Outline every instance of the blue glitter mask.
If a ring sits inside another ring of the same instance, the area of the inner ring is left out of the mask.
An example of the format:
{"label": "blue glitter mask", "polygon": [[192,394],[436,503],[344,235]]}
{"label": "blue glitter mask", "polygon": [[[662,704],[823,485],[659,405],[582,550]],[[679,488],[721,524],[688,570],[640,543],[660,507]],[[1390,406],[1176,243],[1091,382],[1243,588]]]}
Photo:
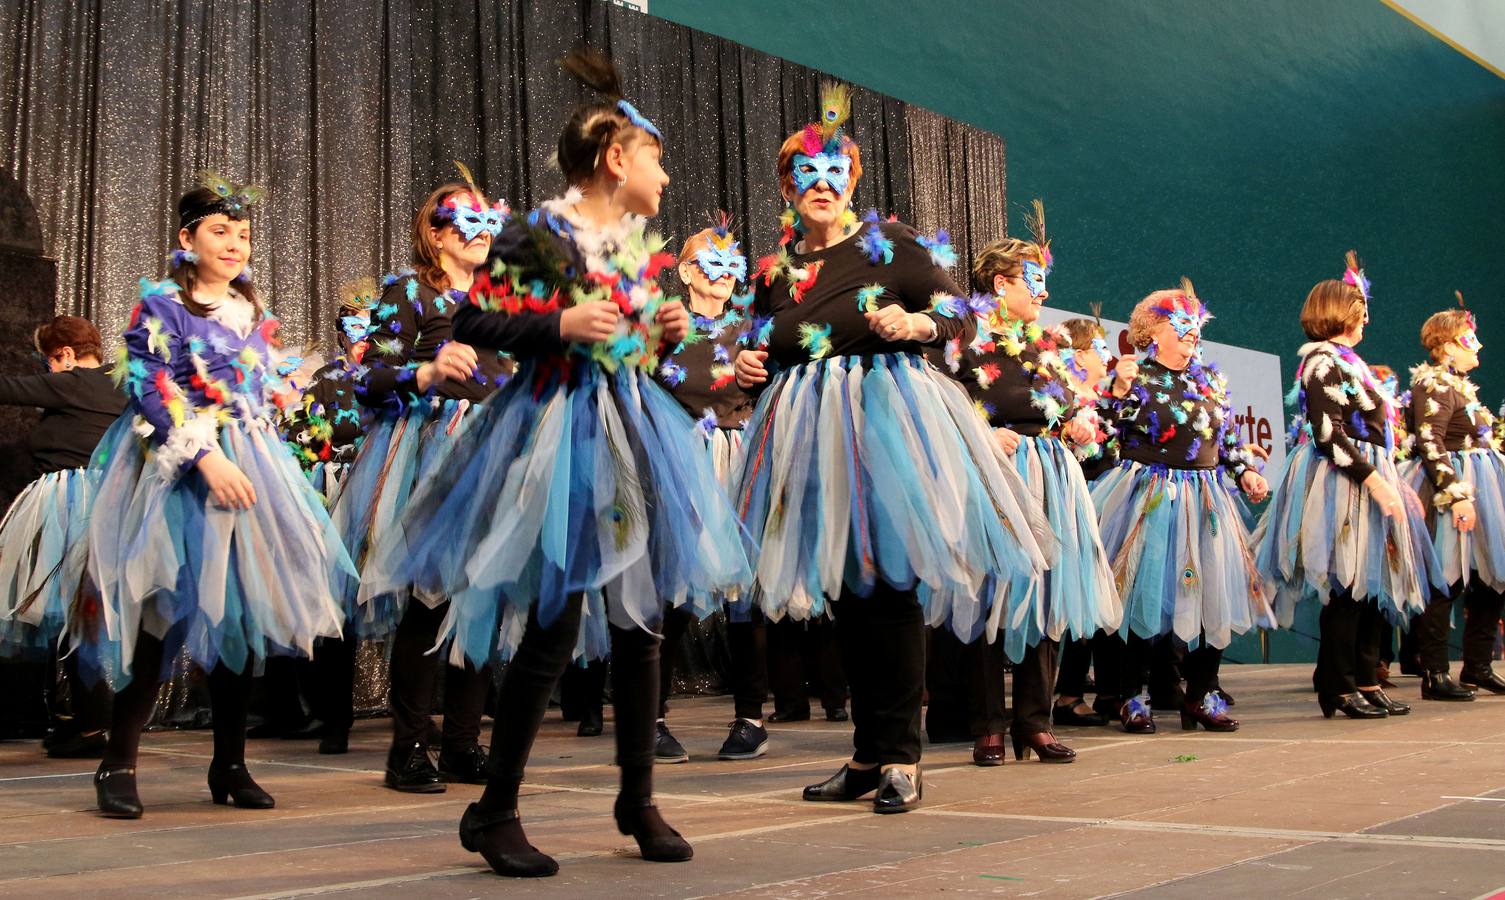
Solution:
{"label": "blue glitter mask", "polygon": [[1199,336],[1203,321],[1201,316],[1179,308],[1169,314],[1167,318],[1178,336],[1183,339],[1189,336]]}
{"label": "blue glitter mask", "polygon": [[1112,354],[1105,338],[1094,338],[1091,344],[1091,348],[1106,366],[1112,361]]}
{"label": "blue glitter mask", "polygon": [[1474,353],[1482,351],[1483,347],[1482,342],[1480,342],[1475,331],[1471,329],[1462,333],[1457,340],[1459,346],[1468,351]]}
{"label": "blue glitter mask", "polygon": [[371,323],[368,315],[347,315],[339,317],[339,326],[342,333],[352,344],[358,343],[366,338],[371,330]]}
{"label": "blue glitter mask", "polygon": [[436,217],[454,226],[460,233],[466,242],[474,241],[484,231],[495,237],[501,234],[508,212],[500,202],[484,208],[476,206],[474,196],[467,193],[458,193],[447,198],[436,208]]}
{"label": "blue glitter mask", "polygon": [[852,159],[842,152],[830,153],[822,152],[813,156],[802,153],[795,154],[792,161],[793,167],[792,174],[798,193],[805,194],[817,184],[823,181],[837,194],[844,194],[850,182]]}
{"label": "blue glitter mask", "polygon": [[740,282],[745,280],[747,273],[747,264],[745,256],[739,251],[737,243],[732,243],[728,248],[720,248],[712,245],[698,251],[695,255],[695,261],[707,279],[713,282],[725,276],[730,275]]}
{"label": "blue glitter mask", "polygon": [[1046,282],[1047,268],[1039,263],[1031,260],[1021,260],[1022,278],[1031,298],[1036,299],[1046,292]]}

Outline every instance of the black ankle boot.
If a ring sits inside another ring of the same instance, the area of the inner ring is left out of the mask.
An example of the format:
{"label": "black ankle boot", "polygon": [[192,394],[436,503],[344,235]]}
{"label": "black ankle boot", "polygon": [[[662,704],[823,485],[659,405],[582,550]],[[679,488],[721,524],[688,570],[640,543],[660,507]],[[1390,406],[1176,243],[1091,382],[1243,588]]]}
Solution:
{"label": "black ankle boot", "polygon": [[211,763],[207,778],[213,802],[220,805],[231,804],[239,808],[258,809],[270,809],[275,807],[275,800],[254,781],[243,763],[220,766]]}
{"label": "black ankle boot", "polygon": [[394,790],[411,793],[440,793],[445,791],[446,787],[430,758],[426,747],[419,742],[406,747],[393,747],[389,752],[385,774],[385,784]]}
{"label": "black ankle boot", "polygon": [[689,861],[693,856],[693,848],[680,834],[664,822],[656,807],[650,798],[629,798],[619,795],[614,806],[614,817],[620,834],[633,836],[639,847],[642,858],[647,861],[664,862]]}
{"label": "black ankle boot", "polygon": [[[516,808],[483,814],[477,804],[471,802],[465,811],[459,824],[459,835],[462,847],[468,851],[480,853],[496,874],[511,877],[547,877],[555,875],[559,868],[557,862],[528,843],[522,832]],[[486,832],[496,826],[506,826],[515,822],[520,843],[526,844],[527,850],[520,852],[500,847],[487,841]]]}
{"label": "black ankle boot", "polygon": [[102,815],[112,818],[136,819],[143,815],[143,807],[137,792],[136,767],[108,767],[102,762],[94,777],[98,807]]}
{"label": "black ankle boot", "polygon": [[1491,666],[1487,664],[1479,668],[1467,667],[1460,673],[1460,680],[1463,687],[1477,690],[1481,689],[1496,694],[1505,694],[1505,680],[1493,671]]}
{"label": "black ankle boot", "polygon": [[809,801],[851,801],[877,789],[881,778],[881,773],[877,765],[869,769],[853,769],[845,765],[835,775],[823,782],[805,787],[803,793],[803,799]]}

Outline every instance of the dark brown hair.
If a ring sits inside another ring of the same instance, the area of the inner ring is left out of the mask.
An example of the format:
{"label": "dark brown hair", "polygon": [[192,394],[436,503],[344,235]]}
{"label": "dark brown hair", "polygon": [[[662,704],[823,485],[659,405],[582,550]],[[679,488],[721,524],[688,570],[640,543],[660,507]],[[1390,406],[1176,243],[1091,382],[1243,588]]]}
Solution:
{"label": "dark brown hair", "polygon": [[[200,187],[183,194],[178,203],[179,229],[188,228],[190,235],[194,234],[208,216],[223,213],[234,222],[245,221],[249,215],[243,207],[236,210],[223,208],[223,199],[210,188]],[[202,317],[207,316],[210,309],[194,298],[197,276],[197,265],[187,261],[169,266],[168,277],[181,288],[180,301],[192,314]],[[232,286],[255,308],[255,318],[259,320],[264,310],[255,287],[249,278],[235,280]]]}
{"label": "dark brown hair", "polygon": [[561,133],[557,144],[557,163],[570,185],[582,185],[594,175],[609,147],[614,143],[630,149],[643,140],[649,140],[662,147],[661,139],[632,123],[617,104],[623,97],[620,77],[610,58],[601,51],[586,47],[570,52],[561,61],[561,65],[587,87],[606,97],[606,102],[587,103],[576,107]]}
{"label": "dark brown hair", "polygon": [[71,347],[78,358],[92,357],[103,360],[102,337],[96,327],[87,319],[68,315],[58,315],[48,322],[37,327],[34,333],[34,344],[39,351],[50,358],[65,347]]}
{"label": "dark brown hair", "polygon": [[437,215],[437,208],[452,195],[472,192],[469,186],[452,181],[436,188],[419,207],[412,222],[410,237],[412,247],[414,268],[421,283],[441,293],[448,289],[450,280],[442,268],[439,251],[432,245],[428,231],[432,228],[440,228],[451,223]]}

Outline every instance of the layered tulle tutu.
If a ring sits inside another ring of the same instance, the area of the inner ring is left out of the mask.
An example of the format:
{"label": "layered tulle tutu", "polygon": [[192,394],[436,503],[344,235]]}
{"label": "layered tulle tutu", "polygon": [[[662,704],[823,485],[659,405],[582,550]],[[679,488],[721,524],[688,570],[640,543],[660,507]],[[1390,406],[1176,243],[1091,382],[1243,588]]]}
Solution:
{"label": "layered tulle tutu", "polygon": [[1253,627],[1275,626],[1269,596],[1254,564],[1253,541],[1246,526],[1242,502],[1224,482],[1220,469],[1179,469],[1127,461],[1097,479],[1091,493],[1099,518],[1102,538],[1123,603],[1122,634],[1130,632],[1147,639],[1171,633],[1192,648],[1203,642],[1220,649]]}
{"label": "layered tulle tutu", "polygon": [[1051,540],[1043,516],[1027,512],[1016,499],[1025,490],[964,390],[918,356],[894,355],[821,359],[785,370],[767,387],[745,431],[743,460],[732,499],[749,530],[748,550],[757,560],[753,602],[770,618],[820,616],[844,588],[859,597],[868,595],[880,580],[900,590],[916,589],[930,625],[948,624],[965,640],[996,632],[1008,591],[1019,581],[1029,582],[1046,567]]}
{"label": "layered tulle tutu", "polygon": [[55,643],[85,572],[87,557],[87,534],[90,492],[86,470],[77,468],[47,473],[26,486],[11,505],[0,524],[0,655],[15,656],[43,653]]}
{"label": "layered tulle tutu", "polygon": [[1445,578],[1431,543],[1422,506],[1414,490],[1401,479],[1389,450],[1368,442],[1354,442],[1360,453],[1401,495],[1405,515],[1388,520],[1365,488],[1341,472],[1307,440],[1294,449],[1255,534],[1256,564],[1270,594],[1278,622],[1283,628],[1292,622],[1298,601],[1314,598],[1325,604],[1331,591],[1346,590],[1356,599],[1374,601],[1389,620],[1402,625],[1423,608],[1434,590],[1446,590]]}
{"label": "layered tulle tutu", "polygon": [[730,491],[731,481],[742,461],[743,433],[742,429],[712,428],[705,436],[706,446],[710,453],[714,472],[718,482]]}
{"label": "layered tulle tutu", "polygon": [[1080,467],[1070,450],[1057,438],[1046,436],[1023,436],[1012,457],[1015,470],[1022,478],[1025,494],[1019,500],[1043,512],[1054,538],[1055,554],[1050,570],[1033,579],[1016,581],[1002,625],[1007,656],[1018,663],[1027,649],[1046,637],[1055,641],[1088,638],[1100,629],[1112,631],[1119,627],[1123,611],[1099,532],[1090,492]]}
{"label": "layered tulle tutu", "polygon": [[612,373],[585,359],[565,367],[530,359],[502,389],[478,406],[413,494],[396,526],[378,540],[363,569],[362,598],[413,588],[422,596],[449,596],[452,604],[440,640],[453,640],[451,659],[464,656],[477,666],[489,660],[509,630],[520,629],[531,607],[546,625],[556,619],[570,594],[585,593],[587,602],[581,644],[586,656],[601,657],[608,643],[606,625],[658,629],[665,603],[709,615],[718,595],[745,585],[751,579],[743,534],[718,482],[703,438],[677,402],[645,373],[625,367]]}
{"label": "layered tulle tutu", "polygon": [[332,506],[340,487],[349,471],[351,463],[343,461],[322,461],[314,464],[306,470],[309,482],[325,501],[326,506]]}
{"label": "layered tulle tutu", "polygon": [[[421,484],[436,461],[441,460],[472,405],[468,401],[436,400],[416,402],[401,414],[385,415],[373,422],[334,500],[330,516],[360,572],[368,566],[371,554],[406,509],[417,486]],[[339,579],[339,594],[356,634],[366,639],[384,639],[395,630],[409,597],[406,589],[367,594],[356,604],[362,590],[360,577]]]}
{"label": "layered tulle tutu", "polygon": [[85,674],[108,677],[118,687],[132,677],[131,662],[138,633],[143,630],[168,642],[164,658],[171,660],[183,649],[205,671],[221,662],[239,672],[253,655],[280,654],[311,655],[316,638],[340,636],[342,616],[332,583],[338,574],[355,572],[316,491],[275,433],[258,420],[232,419],[219,427],[218,446],[252,483],[257,501],[247,510],[222,509],[213,502],[204,479],[193,469],[169,482],[144,448],[128,414],[111,427],[96,450],[90,472],[94,505],[89,528],[89,573],[97,590],[74,604],[68,626]]}
{"label": "layered tulle tutu", "polygon": [[[1428,510],[1431,527],[1432,545],[1441,567],[1441,575],[1449,585],[1458,585],[1475,575],[1494,591],[1505,591],[1505,456],[1492,450],[1478,449],[1449,453],[1450,462],[1459,481],[1474,485],[1474,505],[1478,511],[1477,521],[1471,533],[1459,533],[1449,511]],[[1427,477],[1424,466],[1417,460],[1409,460],[1399,467],[1402,478],[1423,498],[1430,493],[1424,489]]]}

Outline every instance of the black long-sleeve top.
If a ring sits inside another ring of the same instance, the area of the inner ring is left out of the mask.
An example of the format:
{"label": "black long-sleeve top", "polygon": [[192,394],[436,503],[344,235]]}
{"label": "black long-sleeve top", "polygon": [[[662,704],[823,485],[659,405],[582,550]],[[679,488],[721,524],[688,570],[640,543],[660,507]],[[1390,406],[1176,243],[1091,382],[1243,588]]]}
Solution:
{"label": "black long-sleeve top", "polygon": [[[906,353],[923,354],[928,346],[940,347],[952,340],[970,341],[974,329],[970,314],[945,315],[932,309],[936,298],[962,297],[962,291],[919,238],[914,228],[898,222],[868,225],[849,238],[818,251],[761,259],[755,279],[749,347],[768,351],[771,367],[786,368],[824,357]],[[897,303],[910,313],[926,313],[936,325],[936,335],[930,342],[888,341],[872,331],[859,304],[859,292],[870,285],[882,289],[871,293],[870,303],[879,308]],[[891,257],[881,253],[876,261],[866,249],[874,226],[891,245]]]}
{"label": "black long-sleeve top", "polygon": [[1470,379],[1443,366],[1424,364],[1411,369],[1411,398],[1407,415],[1417,451],[1428,478],[1422,492],[1424,501],[1429,499],[1439,511],[1448,509],[1456,502],[1473,498],[1475,486],[1460,480],[1451,462],[1451,453],[1477,449],[1499,449],[1494,434],[1494,419],[1488,409],[1477,400],[1477,388]]}
{"label": "black long-sleeve top", "polygon": [[1124,459],[1175,469],[1212,469],[1222,467],[1235,481],[1255,465],[1249,452],[1239,444],[1227,395],[1226,379],[1216,368],[1193,359],[1183,371],[1172,370],[1151,357],[1140,361],[1138,376],[1124,398],[1110,401],[1115,409],[1114,424],[1118,432],[1119,452]]}
{"label": "black long-sleeve top", "polygon": [[353,365],[342,356],[315,371],[304,393],[302,403],[287,410],[284,429],[290,446],[299,462],[307,469],[321,462],[347,462],[353,460],[363,433],[362,410],[355,397],[355,386],[365,374],[363,367]]}
{"label": "black long-sleeve top", "polygon": [[750,416],[754,405],[753,397],[737,385],[733,366],[744,319],[734,308],[728,307],[719,318],[692,316],[693,338],[682,343],[668,354],[655,373],[656,378],[690,415],[708,427],[741,428]]}
{"label": "black long-sleeve top", "polygon": [[38,407],[42,409],[41,419],[29,434],[28,443],[32,457],[32,478],[66,469],[86,466],[95,448],[105,432],[124,411],[127,401],[124,393],[116,387],[106,368],[79,368],[62,372],[22,376],[0,376],[0,404]]}
{"label": "black long-sleeve top", "polygon": [[363,406],[397,412],[423,397],[480,402],[505,382],[513,368],[511,359],[495,350],[478,351],[477,371],[464,381],[437,380],[425,394],[418,391],[416,373],[420,366],[436,359],[441,348],[452,339],[465,340],[454,333],[453,319],[457,311],[467,305],[463,291],[437,291],[409,272],[390,280],[372,314],[372,329],[363,363],[368,370],[356,387],[356,397]]}
{"label": "black long-sleeve top", "polygon": [[1030,436],[1059,435],[1063,427],[1083,405],[1082,399],[1073,389],[1056,351],[1065,338],[1051,328],[1006,321],[997,335],[980,323],[976,339],[963,351],[954,341],[942,349],[931,349],[928,354],[935,366],[952,372],[988,417],[989,424]]}
{"label": "black long-sleeve top", "polygon": [[1354,481],[1363,482],[1375,468],[1362,456],[1355,441],[1393,449],[1387,418],[1389,401],[1367,366],[1350,347],[1326,342],[1303,345],[1296,378],[1299,386],[1298,411],[1308,424],[1316,451]]}

